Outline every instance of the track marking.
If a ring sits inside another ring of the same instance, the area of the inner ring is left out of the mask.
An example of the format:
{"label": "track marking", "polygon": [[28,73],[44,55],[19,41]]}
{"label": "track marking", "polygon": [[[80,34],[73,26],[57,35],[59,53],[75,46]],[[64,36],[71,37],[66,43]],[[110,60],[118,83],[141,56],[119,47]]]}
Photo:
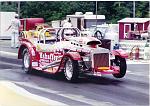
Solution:
{"label": "track marking", "polygon": [[127,60],[127,62],[126,60],[127,64],[150,64],[150,60]]}
{"label": "track marking", "polygon": [[55,94],[56,95],[64,97],[72,100],[84,103],[94,106],[113,106],[113,104],[109,102],[105,102],[97,101],[93,99],[89,99],[81,95],[69,94],[70,93],[65,94],[58,91],[52,90],[47,88],[43,88],[33,84],[31,84],[24,82],[14,82],[14,83],[28,87],[32,88],[46,92]]}
{"label": "track marking", "polygon": [[16,53],[8,52],[4,51],[0,51],[0,56],[2,54],[3,55],[7,55],[14,56],[18,56],[18,54]]}
{"label": "track marking", "polygon": [[0,61],[0,65],[1,63],[4,64],[9,65],[13,66],[11,65],[18,67],[22,67],[21,63],[20,65],[18,64],[5,62],[4,61]]}
{"label": "track marking", "polygon": [[150,78],[150,75],[148,75],[136,72],[135,73],[129,70],[126,71],[128,75],[129,74],[138,76],[142,76]]}

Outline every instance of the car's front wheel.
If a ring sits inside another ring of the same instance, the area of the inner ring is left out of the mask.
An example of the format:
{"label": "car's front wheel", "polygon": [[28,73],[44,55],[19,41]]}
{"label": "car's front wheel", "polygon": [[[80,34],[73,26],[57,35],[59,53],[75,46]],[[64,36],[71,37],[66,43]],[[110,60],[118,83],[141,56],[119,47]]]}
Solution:
{"label": "car's front wheel", "polygon": [[64,58],[65,62],[64,71],[65,79],[66,77],[67,81],[72,82],[76,82],[78,78],[79,74],[79,70],[78,61],[77,60],[73,60],[73,59],[69,57],[66,57]]}
{"label": "car's front wheel", "polygon": [[117,56],[116,56],[114,61],[113,61],[116,66],[119,66],[120,70],[120,73],[118,74],[113,74],[113,76],[117,78],[121,78],[125,76],[127,67],[125,58],[124,58]]}
{"label": "car's front wheel", "polygon": [[25,73],[31,73],[32,70],[31,61],[30,55],[28,49],[25,49],[23,52],[23,57],[22,61],[23,67],[22,67]]}

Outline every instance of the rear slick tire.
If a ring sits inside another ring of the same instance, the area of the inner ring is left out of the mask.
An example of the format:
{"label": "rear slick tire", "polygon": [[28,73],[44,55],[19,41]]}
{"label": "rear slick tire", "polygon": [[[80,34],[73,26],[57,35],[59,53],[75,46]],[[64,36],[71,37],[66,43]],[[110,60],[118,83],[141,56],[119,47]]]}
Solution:
{"label": "rear slick tire", "polygon": [[64,75],[67,81],[74,83],[77,82],[79,75],[79,70],[78,61],[77,60],[73,60],[73,59],[69,57],[66,57],[64,58],[65,62],[64,71]]}
{"label": "rear slick tire", "polygon": [[32,71],[31,60],[30,55],[28,49],[25,49],[23,52],[23,57],[22,61],[23,67],[22,67],[24,72],[28,74],[30,74]]}

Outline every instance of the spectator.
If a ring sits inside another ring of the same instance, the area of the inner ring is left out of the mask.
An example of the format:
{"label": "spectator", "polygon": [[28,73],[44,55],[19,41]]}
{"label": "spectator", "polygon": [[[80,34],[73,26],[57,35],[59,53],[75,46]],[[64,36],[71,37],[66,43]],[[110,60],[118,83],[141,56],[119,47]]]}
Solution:
{"label": "spectator", "polygon": [[13,48],[17,48],[19,46],[19,42],[18,38],[19,36],[19,32],[20,22],[18,14],[15,14],[15,20],[14,18],[11,22],[11,24],[8,28],[7,31],[11,28],[12,29],[11,42],[11,47]]}

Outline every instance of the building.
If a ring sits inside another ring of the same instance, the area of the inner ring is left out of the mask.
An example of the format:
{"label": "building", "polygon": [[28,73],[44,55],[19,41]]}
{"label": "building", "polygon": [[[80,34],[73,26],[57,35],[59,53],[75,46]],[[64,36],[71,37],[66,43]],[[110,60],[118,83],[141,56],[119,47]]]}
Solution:
{"label": "building", "polygon": [[125,18],[123,19],[118,21],[119,25],[119,39],[125,39],[128,33],[129,32],[138,31],[139,33],[145,31],[149,30],[148,29],[148,27],[150,23],[150,18]]}

